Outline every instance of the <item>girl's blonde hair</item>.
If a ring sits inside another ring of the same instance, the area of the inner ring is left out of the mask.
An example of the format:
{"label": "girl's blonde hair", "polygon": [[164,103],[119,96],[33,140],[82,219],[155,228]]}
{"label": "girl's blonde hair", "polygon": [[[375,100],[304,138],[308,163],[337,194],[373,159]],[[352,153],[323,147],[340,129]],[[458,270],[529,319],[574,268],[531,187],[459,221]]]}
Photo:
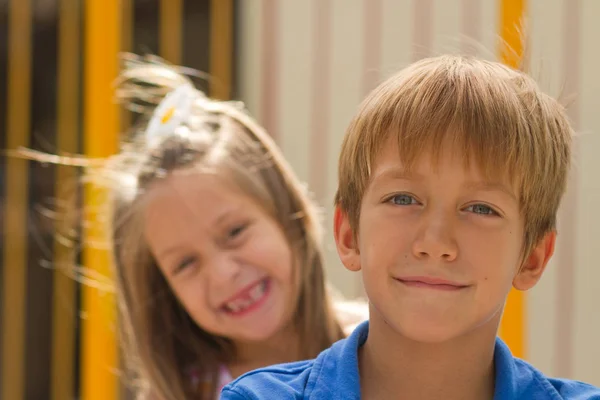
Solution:
{"label": "girl's blonde hair", "polygon": [[[298,289],[296,311],[292,320],[300,336],[301,358],[312,358],[344,335],[334,315],[327,291],[320,245],[322,235],[318,210],[270,137],[243,109],[239,103],[212,101],[194,88],[194,99],[187,118],[178,126],[151,139],[145,129],[157,106],[167,95],[183,85],[191,85],[191,81],[177,69],[154,58],[129,57],[118,80],[117,98],[131,110],[139,113],[142,129],[136,130],[119,155],[112,157],[104,166],[102,175],[111,186],[113,196],[110,211],[111,229],[125,358],[142,394],[151,392],[153,397],[168,399],[184,399],[194,395],[186,369],[193,365],[200,375],[216,379],[218,364],[234,357],[231,341],[211,335],[195,324],[174,296],[144,241],[141,206],[147,186],[172,171],[182,169],[222,175],[234,182],[280,224],[292,249]],[[214,384],[209,393],[214,396]]]}

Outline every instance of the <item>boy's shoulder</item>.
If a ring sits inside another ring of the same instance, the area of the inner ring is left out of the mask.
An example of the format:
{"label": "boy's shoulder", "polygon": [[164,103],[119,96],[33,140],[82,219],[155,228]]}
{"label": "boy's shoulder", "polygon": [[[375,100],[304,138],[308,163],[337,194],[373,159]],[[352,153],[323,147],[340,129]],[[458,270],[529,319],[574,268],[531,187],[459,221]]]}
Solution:
{"label": "boy's shoulder", "polygon": [[252,371],[243,375],[225,387],[221,393],[221,400],[262,399],[276,399],[280,400],[297,399],[346,399],[351,400],[360,398],[360,390],[358,368],[358,348],[365,342],[368,332],[368,320],[357,326],[350,336],[335,343],[329,348],[320,353],[315,359],[272,366]]}
{"label": "boy's shoulder", "polygon": [[533,398],[544,395],[549,399],[556,400],[600,400],[600,388],[584,382],[568,379],[548,377],[529,363],[520,359],[514,358],[514,366],[513,370],[516,378],[513,381],[515,391],[520,394],[515,397],[502,397],[503,400],[516,398],[520,399]]}
{"label": "boy's shoulder", "polygon": [[579,381],[548,377],[528,362],[514,357],[505,343],[498,338],[496,342],[495,353],[496,384],[494,400],[516,400],[537,399],[562,400],[600,400],[600,388]]}
{"label": "boy's shoulder", "polygon": [[[337,342],[331,347],[320,354],[316,359],[272,366],[247,373],[224,388],[221,394],[221,400],[296,399],[334,399],[345,400],[360,399],[360,380],[358,368],[358,349],[365,341],[368,334],[368,321],[359,325],[350,336]],[[495,352],[496,384],[494,400],[524,400],[537,399],[560,400],[600,400],[600,388],[581,382],[566,379],[550,378],[527,362],[513,357],[509,349],[501,340],[497,339]]]}
{"label": "boy's shoulder", "polygon": [[600,400],[600,388],[594,386],[583,382],[573,380],[554,378],[548,378],[548,380],[556,391],[559,393],[561,399],[578,400]]}
{"label": "boy's shoulder", "polygon": [[220,399],[223,400],[262,399],[269,398],[285,400],[290,399],[303,399],[310,379],[315,360],[310,360],[272,366],[252,371],[245,374],[223,388]]}

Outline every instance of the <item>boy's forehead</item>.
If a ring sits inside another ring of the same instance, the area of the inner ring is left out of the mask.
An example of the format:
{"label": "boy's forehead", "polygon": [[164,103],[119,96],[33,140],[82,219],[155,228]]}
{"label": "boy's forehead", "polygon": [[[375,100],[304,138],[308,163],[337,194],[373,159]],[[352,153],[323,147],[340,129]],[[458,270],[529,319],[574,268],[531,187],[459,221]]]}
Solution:
{"label": "boy's forehead", "polygon": [[382,181],[402,179],[423,180],[430,174],[438,175],[449,166],[455,165],[463,170],[465,178],[465,185],[480,186],[488,188],[496,188],[510,191],[512,196],[515,192],[514,181],[509,178],[509,174],[501,168],[491,168],[487,165],[482,165],[475,156],[455,147],[450,144],[440,147],[437,152],[429,146],[424,146],[418,154],[410,155],[408,163],[396,140],[392,137],[387,139],[372,161],[370,179],[371,183]]}

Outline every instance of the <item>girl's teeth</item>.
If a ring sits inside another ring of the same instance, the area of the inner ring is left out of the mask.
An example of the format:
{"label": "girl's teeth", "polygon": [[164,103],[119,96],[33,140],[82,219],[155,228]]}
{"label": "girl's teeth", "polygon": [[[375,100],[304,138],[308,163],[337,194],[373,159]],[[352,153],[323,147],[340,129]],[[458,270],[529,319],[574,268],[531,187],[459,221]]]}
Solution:
{"label": "girl's teeth", "polygon": [[239,299],[231,302],[230,305],[235,310],[233,311],[238,311],[244,309],[247,305],[247,301],[242,299]]}
{"label": "girl's teeth", "polygon": [[226,304],[226,308],[233,312],[237,312],[242,311],[247,308],[253,304],[262,297],[265,291],[266,287],[266,282],[262,281],[253,288],[245,299],[238,299],[230,302]]}
{"label": "girl's teeth", "polygon": [[260,284],[256,285],[253,289],[250,294],[250,298],[254,301],[258,300],[262,295],[264,292],[264,284],[262,281]]}

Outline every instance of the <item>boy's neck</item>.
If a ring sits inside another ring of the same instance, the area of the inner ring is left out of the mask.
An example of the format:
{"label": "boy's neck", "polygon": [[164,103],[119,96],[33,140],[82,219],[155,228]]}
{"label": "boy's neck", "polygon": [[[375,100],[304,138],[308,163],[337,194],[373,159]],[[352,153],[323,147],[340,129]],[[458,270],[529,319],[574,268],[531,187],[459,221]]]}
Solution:
{"label": "boy's neck", "polygon": [[359,350],[359,364],[362,398],[369,400],[393,398],[398,399],[417,399],[425,400],[442,398],[448,400],[458,399],[465,400],[474,399],[493,399],[495,375],[493,359],[496,333],[499,321],[498,317],[469,334],[451,341],[437,344],[421,343],[403,337],[396,332],[385,322],[372,313],[368,337],[364,345]]}
{"label": "boy's neck", "polygon": [[275,364],[294,361],[298,359],[299,355],[299,336],[292,326],[282,330],[272,337],[265,341],[236,343],[236,350],[235,359],[227,365],[233,378],[251,370]]}

